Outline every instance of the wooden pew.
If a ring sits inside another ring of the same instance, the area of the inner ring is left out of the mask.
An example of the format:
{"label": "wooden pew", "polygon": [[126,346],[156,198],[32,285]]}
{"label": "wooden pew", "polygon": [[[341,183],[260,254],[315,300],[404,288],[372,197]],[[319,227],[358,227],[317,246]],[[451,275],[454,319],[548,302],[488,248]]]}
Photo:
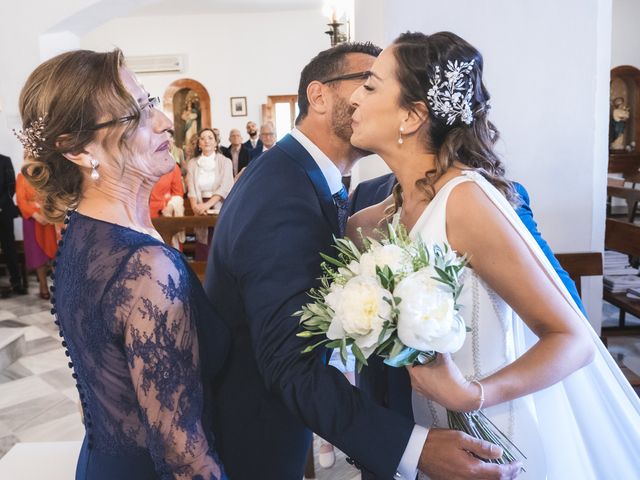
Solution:
{"label": "wooden pew", "polygon": [[585,276],[598,276],[603,274],[603,267],[602,254],[599,252],[586,252],[582,253],[571,253],[557,254],[556,256],[562,267],[569,275],[576,285],[577,290],[579,295],[582,296],[581,289],[581,278]]}
{"label": "wooden pew", "polygon": [[628,208],[627,222],[632,222],[634,221],[638,205],[640,201],[640,189],[630,188],[622,186],[610,186],[607,187],[607,196],[611,198],[625,198]]}
{"label": "wooden pew", "polygon": [[[218,215],[196,216],[172,217],[160,217],[152,219],[153,225],[162,237],[165,243],[170,244],[173,236],[184,229],[188,232],[192,232],[194,228],[214,227],[217,221]],[[206,268],[206,262],[202,261],[193,261],[189,264],[202,282]]]}
{"label": "wooden pew", "polygon": [[[605,248],[625,254],[631,257],[640,257],[640,226],[612,219],[606,219],[605,242]],[[640,318],[640,300],[638,300],[627,297],[625,293],[614,293],[604,290],[603,295],[604,300],[619,308],[620,312],[619,319],[619,325],[616,327],[603,327],[602,332],[603,336],[636,334],[640,334],[640,327],[631,327],[626,325],[625,320],[626,312]]]}

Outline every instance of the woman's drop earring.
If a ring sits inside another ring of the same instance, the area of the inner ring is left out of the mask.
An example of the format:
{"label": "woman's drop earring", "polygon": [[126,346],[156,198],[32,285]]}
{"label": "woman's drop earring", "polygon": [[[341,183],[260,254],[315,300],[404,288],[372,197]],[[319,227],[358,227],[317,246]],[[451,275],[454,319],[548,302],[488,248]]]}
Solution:
{"label": "woman's drop earring", "polygon": [[92,158],[91,157],[90,162],[92,169],[91,174],[91,178],[93,181],[97,181],[100,177],[100,175],[97,169],[98,165],[99,167],[99,163],[96,159]]}
{"label": "woman's drop earring", "polygon": [[397,141],[398,144],[401,145],[405,142],[404,141],[402,137],[402,135],[404,131],[404,127],[402,126],[400,126],[399,129],[399,137]]}

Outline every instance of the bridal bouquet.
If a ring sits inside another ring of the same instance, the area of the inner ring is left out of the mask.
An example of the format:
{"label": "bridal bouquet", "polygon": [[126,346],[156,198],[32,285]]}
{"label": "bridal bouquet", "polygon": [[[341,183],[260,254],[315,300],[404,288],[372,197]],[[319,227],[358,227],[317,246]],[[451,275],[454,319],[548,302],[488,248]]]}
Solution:
{"label": "bridal bouquet", "polygon": [[[336,258],[323,254],[321,286],[308,292],[312,300],[293,315],[299,316],[303,331],[297,335],[304,338],[321,337],[320,341],[305,348],[302,353],[307,353],[321,346],[332,349],[339,349],[343,363],[347,363],[347,347],[351,347],[359,372],[367,363],[367,359],[373,354],[383,357],[386,364],[395,367],[430,363],[438,353],[454,353],[461,348],[465,340],[467,328],[459,311],[457,300],[463,287],[461,276],[467,262],[465,258],[459,258],[449,245],[424,242],[410,239],[404,227],[389,225],[387,233],[380,242],[364,237],[362,250],[349,239],[335,239],[335,247],[338,253]],[[448,412],[449,426],[475,437],[490,441],[502,447],[505,453],[498,463],[512,462],[515,458],[505,445],[516,448],[482,412]]]}

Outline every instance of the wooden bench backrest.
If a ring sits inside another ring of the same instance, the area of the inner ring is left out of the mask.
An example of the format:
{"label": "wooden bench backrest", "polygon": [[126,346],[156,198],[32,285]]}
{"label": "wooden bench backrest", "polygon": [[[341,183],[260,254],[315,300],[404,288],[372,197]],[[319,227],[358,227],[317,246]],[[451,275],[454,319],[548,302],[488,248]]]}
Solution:
{"label": "wooden bench backrest", "polygon": [[598,276],[603,274],[602,254],[599,252],[585,252],[583,253],[573,253],[557,254],[556,257],[562,266],[567,272],[576,285],[579,294],[581,295],[581,277],[586,276]]}
{"label": "wooden bench backrest", "polygon": [[606,219],[605,244],[605,248],[611,250],[632,256],[640,256],[640,226],[630,223],[612,219]]}

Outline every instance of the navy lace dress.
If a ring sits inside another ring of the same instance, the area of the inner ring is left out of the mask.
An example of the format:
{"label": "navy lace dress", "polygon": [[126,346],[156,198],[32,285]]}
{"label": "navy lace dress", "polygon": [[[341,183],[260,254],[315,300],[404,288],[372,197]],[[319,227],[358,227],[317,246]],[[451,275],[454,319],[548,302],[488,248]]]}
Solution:
{"label": "navy lace dress", "polygon": [[226,478],[214,450],[214,439],[209,430],[210,385],[226,354],[229,336],[226,327],[219,321],[199,282],[180,253],[148,235],[72,212],[66,221],[67,225],[55,264],[53,309],[82,403],[86,433],[77,466],[76,478],[92,480],[197,479],[205,480]]}

